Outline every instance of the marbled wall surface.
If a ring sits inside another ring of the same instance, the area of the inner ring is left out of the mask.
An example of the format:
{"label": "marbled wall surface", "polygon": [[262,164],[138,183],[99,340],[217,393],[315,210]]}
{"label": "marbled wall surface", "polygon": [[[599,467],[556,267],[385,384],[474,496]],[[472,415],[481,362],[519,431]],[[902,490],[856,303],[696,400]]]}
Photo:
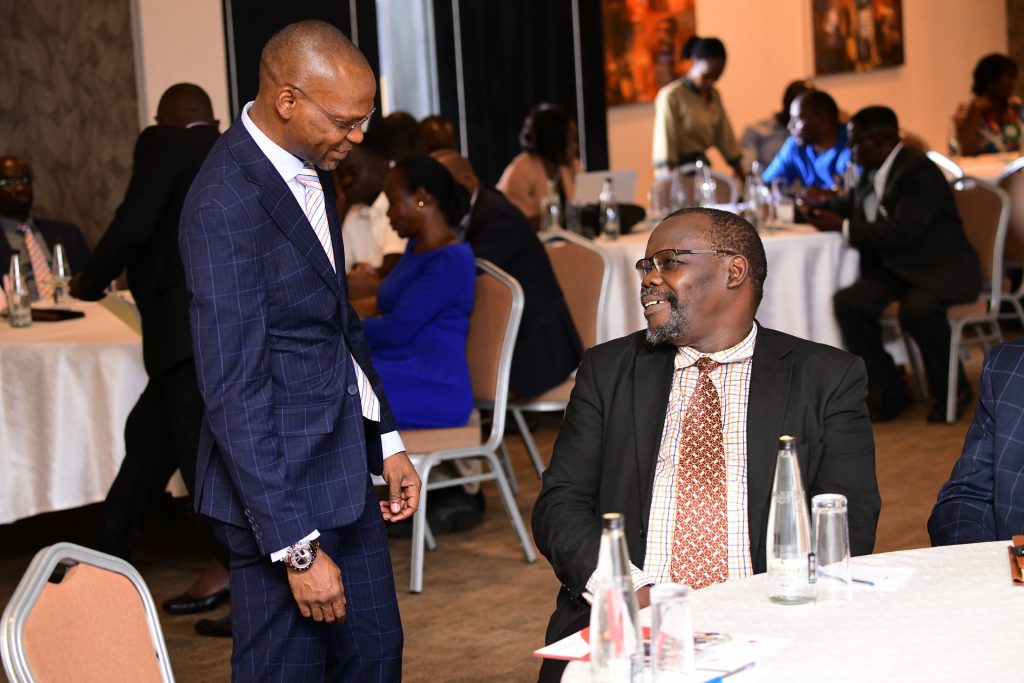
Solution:
{"label": "marbled wall surface", "polygon": [[83,3],[54,0],[0,0],[0,154],[15,154],[25,157],[33,167],[35,178],[35,215],[78,223],[93,246],[111,220],[125,190],[130,175],[133,146],[138,133],[136,89],[129,0],[89,0]]}

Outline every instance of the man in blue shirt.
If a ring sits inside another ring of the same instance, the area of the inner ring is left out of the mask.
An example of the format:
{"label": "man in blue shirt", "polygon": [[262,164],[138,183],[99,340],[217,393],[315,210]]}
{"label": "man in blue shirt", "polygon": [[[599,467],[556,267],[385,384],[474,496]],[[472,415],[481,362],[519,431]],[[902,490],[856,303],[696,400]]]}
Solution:
{"label": "man in blue shirt", "polygon": [[838,184],[836,179],[841,178],[850,159],[846,128],[839,123],[837,105],[831,96],[821,90],[809,90],[799,95],[791,104],[788,128],[791,134],[762,176],[766,184],[778,179],[791,186],[798,181],[807,188],[834,189]]}

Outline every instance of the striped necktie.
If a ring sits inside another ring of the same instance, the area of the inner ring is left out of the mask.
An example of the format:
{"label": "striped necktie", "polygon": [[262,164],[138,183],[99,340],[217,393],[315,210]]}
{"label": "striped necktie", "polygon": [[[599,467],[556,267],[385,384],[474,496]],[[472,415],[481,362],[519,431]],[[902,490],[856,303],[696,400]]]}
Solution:
{"label": "striped necktie", "polygon": [[[303,186],[305,193],[305,213],[331,264],[336,273],[335,259],[326,211],[324,192],[319,178],[314,167],[307,163],[294,178]],[[362,414],[365,418],[376,422],[380,422],[380,404],[369,380],[354,357],[351,354],[356,382],[360,395]]]}
{"label": "striped necktie", "polygon": [[27,223],[18,224],[18,230],[22,233],[32,269],[32,275],[39,298],[52,298],[54,294],[53,277],[45,255],[41,246],[35,236],[34,232]]}

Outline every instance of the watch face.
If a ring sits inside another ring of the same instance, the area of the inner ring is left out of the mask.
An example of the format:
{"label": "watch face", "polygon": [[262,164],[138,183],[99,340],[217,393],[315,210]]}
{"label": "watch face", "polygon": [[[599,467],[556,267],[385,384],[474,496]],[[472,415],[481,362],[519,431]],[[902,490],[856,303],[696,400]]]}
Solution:
{"label": "watch face", "polygon": [[289,562],[294,569],[301,570],[307,569],[312,563],[314,556],[313,551],[309,543],[305,543],[292,548],[289,554]]}

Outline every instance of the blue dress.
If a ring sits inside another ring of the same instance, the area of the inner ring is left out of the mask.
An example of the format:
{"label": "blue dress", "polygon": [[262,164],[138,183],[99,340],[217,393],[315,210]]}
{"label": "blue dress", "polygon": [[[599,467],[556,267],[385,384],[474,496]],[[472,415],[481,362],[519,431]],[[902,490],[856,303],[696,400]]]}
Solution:
{"label": "blue dress", "polygon": [[475,260],[470,245],[458,243],[423,253],[414,253],[414,241],[410,240],[405,252],[395,268],[384,280],[377,293],[377,302],[381,315],[364,320],[364,328],[374,367],[381,377],[384,390],[400,429],[464,426],[474,405],[466,354],[469,319],[474,303],[475,277]]}

